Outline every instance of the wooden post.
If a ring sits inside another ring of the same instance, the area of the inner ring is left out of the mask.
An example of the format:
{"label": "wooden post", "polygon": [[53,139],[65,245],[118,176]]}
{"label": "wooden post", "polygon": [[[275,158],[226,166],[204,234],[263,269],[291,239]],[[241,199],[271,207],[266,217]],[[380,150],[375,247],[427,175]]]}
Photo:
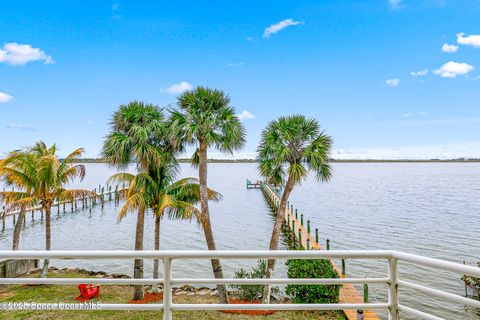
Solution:
{"label": "wooden post", "polygon": [[310,233],[311,230],[310,229],[310,220],[307,220],[307,231],[309,235]]}
{"label": "wooden post", "polygon": [[64,200],[63,205],[63,213],[67,212],[66,211],[66,203]]}
{"label": "wooden post", "polygon": [[292,221],[292,238],[294,242],[295,240],[295,223],[296,222]]}
{"label": "wooden post", "polygon": [[[465,292],[465,297],[468,297],[468,291],[467,276],[465,273],[463,277],[464,282]],[[463,262],[464,266],[466,263],[466,262],[464,259]]]}
{"label": "wooden post", "polygon": [[[5,207],[4,205],[2,208],[2,233],[5,229],[6,213]],[[5,188],[4,189],[5,191]]]}
{"label": "wooden post", "polygon": [[295,209],[295,219],[299,220],[298,219],[298,211],[299,210]]}
{"label": "wooden post", "polygon": [[300,246],[303,248],[302,237],[301,228],[299,228],[298,231],[298,237]]}
{"label": "wooden post", "polygon": [[11,215],[13,216],[13,226],[15,226],[16,222],[16,215],[15,214]]}
{"label": "wooden post", "polygon": [[346,263],[344,258],[342,258],[342,276],[345,276],[346,274]]}
{"label": "wooden post", "polygon": [[293,212],[293,205],[291,205],[291,210],[289,211]]}
{"label": "wooden post", "polygon": [[318,245],[319,243],[319,237],[318,228],[316,228],[315,231],[316,244]]}
{"label": "wooden post", "polygon": [[287,225],[290,226],[290,216],[288,213],[287,218]]}
{"label": "wooden post", "polygon": [[329,250],[330,250],[330,241],[328,238],[326,241],[326,249]]}
{"label": "wooden post", "polygon": [[31,212],[32,222],[34,222],[34,212],[33,208]]}
{"label": "wooden post", "polygon": [[310,240],[308,237],[306,243],[307,248],[305,249],[310,250]]}
{"label": "wooden post", "polygon": [[368,303],[369,301],[369,289],[368,284],[364,284],[363,286],[364,302],[364,303]]}
{"label": "wooden post", "polygon": [[304,223],[303,214],[301,214],[301,226],[304,226]]}

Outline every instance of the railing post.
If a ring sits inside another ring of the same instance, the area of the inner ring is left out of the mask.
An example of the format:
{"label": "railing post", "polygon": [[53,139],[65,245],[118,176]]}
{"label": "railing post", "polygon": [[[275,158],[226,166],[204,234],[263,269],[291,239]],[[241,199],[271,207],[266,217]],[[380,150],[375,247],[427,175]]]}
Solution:
{"label": "railing post", "polygon": [[318,246],[319,242],[319,237],[318,228],[315,229],[315,235],[316,243]]}
{"label": "railing post", "polygon": [[301,225],[303,228],[304,224],[303,213],[302,215],[301,213]]}
{"label": "railing post", "polygon": [[164,273],[163,294],[163,298],[164,310],[163,308],[164,313],[163,320],[172,320],[172,311],[171,307],[172,303],[172,295],[171,280],[172,276],[171,259],[170,257],[164,257],[163,261],[164,267]]}
{"label": "railing post", "polygon": [[393,257],[389,259],[388,271],[389,285],[388,299],[389,307],[389,313],[388,320],[398,320],[398,291],[397,293],[398,287],[398,282],[397,284],[398,276],[398,259]]}
{"label": "railing post", "polygon": [[346,262],[344,258],[343,257],[341,261],[342,271],[342,276],[345,276],[346,274]]}
{"label": "railing post", "polygon": [[368,284],[364,284],[363,288],[364,302],[364,303],[368,303],[369,301],[369,289]]}
{"label": "railing post", "polygon": [[299,210],[295,209],[295,219],[298,220],[298,211]]}
{"label": "railing post", "polygon": [[330,240],[328,239],[326,239],[326,249],[329,250],[330,250]]}
{"label": "railing post", "polygon": [[307,231],[309,235],[311,233],[310,224],[310,220],[307,220]]}

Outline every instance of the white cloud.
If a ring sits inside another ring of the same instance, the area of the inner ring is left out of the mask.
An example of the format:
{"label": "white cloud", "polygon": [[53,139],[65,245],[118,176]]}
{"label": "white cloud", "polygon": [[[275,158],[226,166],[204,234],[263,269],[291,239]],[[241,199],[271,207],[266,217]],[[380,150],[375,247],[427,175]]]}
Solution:
{"label": "white cloud", "polygon": [[411,74],[411,76],[416,77],[422,77],[427,75],[428,73],[428,69],[422,69],[424,70],[413,71],[409,74]]}
{"label": "white cloud", "polygon": [[391,86],[389,87],[394,87],[399,85],[400,83],[400,79],[396,78],[392,78],[394,79],[388,79],[385,81],[386,85]]}
{"label": "white cloud", "polygon": [[2,92],[0,92],[0,103],[6,103],[12,100],[13,98],[14,97],[6,93]]}
{"label": "white cloud", "polygon": [[296,21],[290,18],[291,19],[286,19],[272,25],[265,29],[263,36],[264,38],[268,38],[272,35],[290,26],[293,26],[303,24],[301,21]]}
{"label": "white cloud", "polygon": [[434,70],[434,73],[441,76],[441,77],[448,78],[454,78],[458,75],[464,75],[468,73],[473,70],[474,70],[474,66],[470,65],[466,63],[460,63],[452,61],[449,61],[443,65],[438,69]]}
{"label": "white cloud", "polygon": [[239,114],[237,114],[237,116],[239,119],[240,120],[245,120],[254,119],[255,117],[255,115],[254,115],[250,112],[246,110],[244,110]]}
{"label": "white cloud", "polygon": [[442,47],[442,51],[448,53],[453,53],[457,52],[457,51],[459,47],[455,45],[450,45],[445,43]]}
{"label": "white cloud", "polygon": [[185,81],[182,81],[182,82],[175,84],[173,84],[169,87],[163,90],[164,91],[170,94],[179,94],[192,89],[193,87],[191,84]]}
{"label": "white cloud", "polygon": [[243,62],[240,62],[236,63],[228,63],[227,66],[230,67],[240,67],[245,65],[245,63]]}
{"label": "white cloud", "polygon": [[6,125],[7,130],[8,129],[17,129],[27,131],[36,131],[36,128],[32,127],[29,125],[13,123]]}
{"label": "white cloud", "polygon": [[469,45],[474,47],[476,48],[480,48],[480,35],[473,35],[465,36],[465,34],[463,33],[458,33],[457,36],[457,43],[465,45]]}
{"label": "white cloud", "polygon": [[421,111],[419,112],[412,112],[404,113],[402,116],[402,118],[409,118],[414,117],[423,116],[427,115],[427,112],[425,111]]}
{"label": "white cloud", "polygon": [[403,8],[402,1],[403,0],[388,0],[388,2],[391,8],[395,10],[398,9]]}
{"label": "white cloud", "polygon": [[90,119],[83,122],[85,123],[83,124],[90,125],[94,124],[94,121]]}
{"label": "white cloud", "polygon": [[0,63],[6,63],[12,65],[24,65],[30,62],[37,61],[42,61],[46,64],[51,64],[55,62],[52,57],[48,55],[42,50],[38,48],[34,48],[28,44],[8,43],[3,46],[3,49],[0,49]]}

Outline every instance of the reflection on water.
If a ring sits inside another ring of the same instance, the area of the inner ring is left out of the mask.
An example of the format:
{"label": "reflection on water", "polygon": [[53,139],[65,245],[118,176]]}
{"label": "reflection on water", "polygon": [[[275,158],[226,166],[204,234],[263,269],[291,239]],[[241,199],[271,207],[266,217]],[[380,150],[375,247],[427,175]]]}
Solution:
{"label": "reflection on water", "polygon": [[[318,226],[323,243],[329,237],[333,249],[395,249],[447,260],[474,265],[480,258],[480,245],[478,221],[478,201],[480,194],[477,178],[480,174],[480,163],[355,163],[334,163],[334,178],[329,184],[318,184],[312,176],[294,191],[290,200],[306,218],[311,220],[312,229]],[[269,208],[259,190],[245,190],[245,180],[258,178],[256,164],[209,164],[209,183],[212,188],[223,193],[223,202],[211,204],[212,222],[218,249],[267,249],[273,221]],[[97,205],[93,210],[59,213],[53,210],[52,233],[52,249],[67,250],[134,249],[135,215],[130,215],[118,224],[116,218],[117,208],[110,202],[103,209]],[[161,227],[161,249],[207,249],[201,230],[195,223],[165,220]],[[464,294],[460,275],[402,264],[399,272],[402,278],[458,294]],[[474,310],[465,310],[463,306],[447,304],[428,296],[404,290],[399,292],[402,303],[432,312],[449,319],[480,319]],[[53,265],[64,266],[71,265],[110,272],[131,274],[133,262],[127,261],[53,261]],[[21,249],[44,249],[44,226],[38,219],[32,224],[27,214],[27,225],[22,234]],[[347,273],[356,276],[386,276],[385,262],[347,261]],[[115,171],[103,164],[87,164],[87,178],[76,186],[94,189]],[[174,264],[176,276],[210,276],[209,261],[182,261]],[[145,233],[145,249],[153,249],[153,218],[147,215]],[[0,235],[0,249],[10,249],[13,224],[9,219],[6,232]],[[225,272],[231,276],[232,270],[254,264],[247,261],[224,261]],[[386,288],[374,286],[372,299],[385,300]],[[195,176],[195,170],[187,165],[182,165],[182,176]],[[146,274],[151,274],[152,261],[146,261]],[[279,264],[279,273],[285,275],[283,264]]]}

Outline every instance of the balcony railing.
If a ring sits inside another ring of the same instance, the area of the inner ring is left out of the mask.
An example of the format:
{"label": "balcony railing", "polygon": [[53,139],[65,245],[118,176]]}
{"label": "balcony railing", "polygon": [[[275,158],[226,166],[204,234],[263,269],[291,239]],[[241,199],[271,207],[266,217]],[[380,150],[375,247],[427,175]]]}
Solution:
{"label": "balcony railing", "polygon": [[[311,251],[167,251],[0,251],[0,259],[158,259],[163,261],[163,279],[117,279],[95,278],[94,283],[116,285],[163,284],[163,302],[155,304],[112,304],[102,303],[101,310],[164,310],[163,319],[172,319],[172,311],[179,310],[282,310],[288,311],[297,310],[388,310],[389,319],[394,320],[399,319],[399,312],[429,320],[437,320],[441,318],[402,304],[398,294],[398,287],[414,289],[440,299],[473,307],[480,308],[480,301],[431,288],[418,284],[399,279],[398,274],[398,262],[406,262],[439,270],[444,270],[464,275],[480,277],[480,268],[450,262],[396,251],[373,250],[331,251],[317,250]],[[292,284],[383,284],[388,286],[388,301],[376,303],[328,304],[208,304],[178,304],[172,302],[172,286],[185,284],[194,285],[202,284],[207,285],[223,284],[228,285],[237,284],[248,285],[261,284],[265,285]],[[265,259],[269,258],[284,259],[313,259],[328,258],[374,260],[388,260],[388,277],[379,278],[279,279],[240,279],[226,278],[222,279],[202,278],[173,278],[172,273],[172,264],[173,260],[198,259]],[[93,278],[0,278],[0,284],[50,284],[59,285],[91,283]],[[53,304],[48,309],[55,308]]]}

